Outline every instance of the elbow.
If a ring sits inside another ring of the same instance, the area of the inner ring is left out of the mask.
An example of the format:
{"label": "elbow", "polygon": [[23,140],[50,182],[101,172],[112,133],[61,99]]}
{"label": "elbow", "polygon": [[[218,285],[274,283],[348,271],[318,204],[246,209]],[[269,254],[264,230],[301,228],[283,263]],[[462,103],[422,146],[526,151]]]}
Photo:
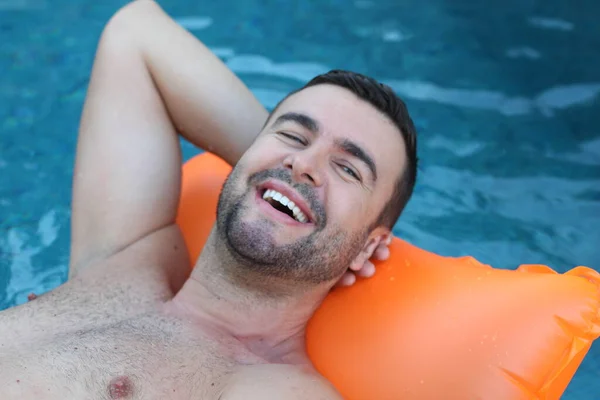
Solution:
{"label": "elbow", "polygon": [[161,10],[159,6],[154,0],[134,0],[117,10],[108,21],[103,31],[102,36],[115,36],[123,40],[127,40],[133,38],[145,29],[151,16]]}

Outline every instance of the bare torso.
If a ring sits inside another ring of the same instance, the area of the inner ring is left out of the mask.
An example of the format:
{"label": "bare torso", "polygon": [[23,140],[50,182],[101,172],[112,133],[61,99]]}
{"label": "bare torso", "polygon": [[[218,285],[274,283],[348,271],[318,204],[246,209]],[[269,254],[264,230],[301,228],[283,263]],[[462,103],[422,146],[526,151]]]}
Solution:
{"label": "bare torso", "polygon": [[[332,385],[310,368],[302,343],[305,324],[327,288],[322,287],[307,297],[298,297],[291,306],[282,303],[270,309],[259,302],[252,303],[253,313],[230,312],[227,319],[217,292],[210,308],[202,296],[193,310],[209,309],[214,320],[236,320],[230,335],[209,330],[209,326],[183,312],[178,301],[191,266],[182,236],[175,224],[181,192],[181,151],[179,139],[182,135],[198,147],[210,150],[234,166],[254,141],[269,114],[245,85],[205,46],[173,20],[153,1],[131,1],[108,21],[99,40],[80,124],[73,184],[70,266],[73,278],[61,286],[24,305],[0,312],[0,399],[127,399],[280,400],[341,399]],[[245,303],[234,286],[229,301],[236,304]],[[209,284],[205,278],[186,282]],[[253,339],[235,337],[251,332]]]}
{"label": "bare torso", "polygon": [[[21,306],[0,313],[0,399],[219,399],[229,384],[254,366],[268,367],[267,362],[246,350],[233,338],[210,333],[194,322],[173,311],[169,301],[174,297],[161,264],[168,259],[177,261],[177,257],[160,255],[160,250],[178,244],[177,233],[167,231],[158,233],[104,261],[53,291]],[[131,268],[132,263],[141,266]]]}

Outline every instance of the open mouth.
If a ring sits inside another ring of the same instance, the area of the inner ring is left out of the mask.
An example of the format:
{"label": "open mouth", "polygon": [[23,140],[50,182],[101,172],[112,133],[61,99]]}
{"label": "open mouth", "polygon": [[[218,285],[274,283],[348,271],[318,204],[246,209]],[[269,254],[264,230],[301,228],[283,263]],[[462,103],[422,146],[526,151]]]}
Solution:
{"label": "open mouth", "polygon": [[308,217],[303,213],[297,205],[292,201],[285,196],[273,189],[268,189],[263,193],[262,198],[272,206],[279,211],[289,216],[297,221],[301,223],[308,223],[309,221]]}

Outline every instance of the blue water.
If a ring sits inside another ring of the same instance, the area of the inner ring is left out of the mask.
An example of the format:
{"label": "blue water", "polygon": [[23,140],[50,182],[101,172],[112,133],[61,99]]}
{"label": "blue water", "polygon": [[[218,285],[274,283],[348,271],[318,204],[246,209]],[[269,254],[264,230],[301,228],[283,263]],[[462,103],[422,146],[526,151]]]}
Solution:
{"label": "blue water", "polygon": [[[502,268],[513,268],[522,263],[544,263],[562,272],[578,264],[600,269],[600,22],[600,1],[583,0],[570,4],[559,0],[447,1],[326,0],[299,2],[267,0],[163,1],[161,5],[223,58],[268,108],[314,75],[336,67],[362,71],[390,84],[406,99],[420,133],[420,175],[413,199],[394,232],[422,247],[447,255],[473,255],[481,261]],[[105,22],[124,1],[108,0],[0,0],[0,310],[24,302],[29,292],[43,293],[64,282],[67,277],[71,182],[77,127],[98,37]],[[600,348],[595,345],[563,398],[587,399],[600,397]],[[183,143],[186,159],[198,152],[189,144]]]}

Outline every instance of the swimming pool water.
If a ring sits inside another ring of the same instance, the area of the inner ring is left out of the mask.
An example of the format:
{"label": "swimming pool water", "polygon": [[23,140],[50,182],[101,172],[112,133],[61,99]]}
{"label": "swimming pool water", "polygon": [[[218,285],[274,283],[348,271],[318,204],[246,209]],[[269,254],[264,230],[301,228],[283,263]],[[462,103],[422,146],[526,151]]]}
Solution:
{"label": "swimming pool water", "polygon": [[[164,0],[161,5],[224,59],[268,108],[315,75],[337,67],[367,73],[391,85],[406,100],[419,130],[420,174],[414,196],[394,232],[424,248],[447,255],[471,255],[495,267],[514,268],[522,263],[544,263],[562,272],[579,264],[600,269],[600,34],[600,1],[583,0],[570,4],[556,0],[536,1],[429,1],[337,0],[304,2],[243,0],[208,2]],[[71,180],[78,122],[98,37],[105,22],[124,1],[0,0],[0,310],[24,302],[30,292],[43,293],[67,280]],[[565,399],[600,398],[600,345],[594,346],[565,395]],[[182,143],[186,159],[197,152],[190,144]]]}

